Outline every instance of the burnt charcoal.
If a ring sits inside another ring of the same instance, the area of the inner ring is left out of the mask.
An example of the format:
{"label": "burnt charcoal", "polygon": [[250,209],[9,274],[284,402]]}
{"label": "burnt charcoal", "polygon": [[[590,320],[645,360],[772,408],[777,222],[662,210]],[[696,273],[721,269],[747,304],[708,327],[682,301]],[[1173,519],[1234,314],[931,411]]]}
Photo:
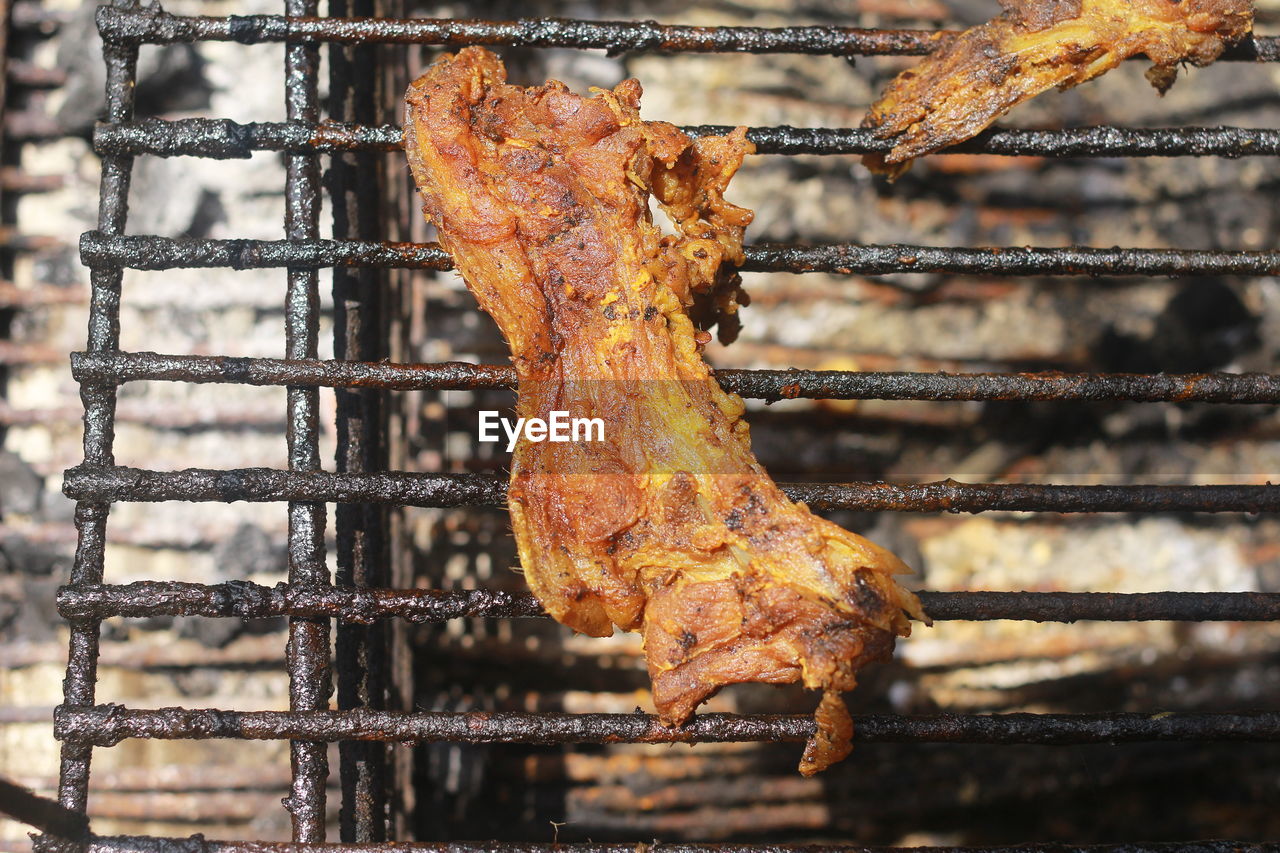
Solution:
{"label": "burnt charcoal", "polygon": [[274,541],[262,528],[252,524],[245,523],[240,525],[230,538],[219,544],[213,553],[215,564],[215,577],[210,581],[244,580],[253,575],[283,573],[287,567],[286,551],[283,543]]}
{"label": "burnt charcoal", "polygon": [[988,0],[949,0],[946,7],[954,20],[953,24],[966,28],[984,23],[992,17],[995,5]]}
{"label": "burnt charcoal", "polygon": [[8,595],[6,592],[0,591],[0,637],[7,637],[14,633],[10,629],[16,620],[21,608],[21,603]]}
{"label": "burnt charcoal", "polygon": [[165,46],[158,51],[155,63],[149,67],[140,64],[137,97],[137,112],[140,117],[208,108],[212,87],[205,77],[206,63],[193,45],[176,44]]}
{"label": "burnt charcoal", "polygon": [[216,225],[226,222],[227,214],[220,194],[212,190],[205,188],[201,192],[195,206],[191,221],[182,236],[192,238],[207,238],[212,235],[213,229]]}
{"label": "burnt charcoal", "polygon": [[11,536],[0,542],[0,566],[6,569],[8,573],[33,576],[47,576],[52,575],[62,578],[66,577],[71,563],[70,555],[62,552],[57,546],[38,542],[19,536]]}
{"label": "burnt charcoal", "polygon": [[14,514],[31,515],[40,508],[43,480],[33,468],[13,452],[0,449],[0,518]]}
{"label": "burnt charcoal", "polygon": [[86,280],[85,270],[80,263],[77,248],[71,246],[40,253],[34,258],[34,277],[40,282],[62,287],[69,287],[81,284]]}
{"label": "burnt charcoal", "polygon": [[194,618],[181,621],[177,633],[179,637],[194,640],[209,648],[223,648],[244,633],[244,624],[242,620],[230,618]]}
{"label": "burnt charcoal", "polygon": [[[55,603],[56,591],[64,578],[56,577],[28,577],[21,579],[16,596],[6,599],[0,598],[0,630],[28,642],[52,642],[58,638],[58,628],[65,623],[57,613]],[[11,616],[6,612],[10,605],[14,608]]]}
{"label": "burnt charcoal", "polygon": [[1217,280],[1198,280],[1184,284],[1161,313],[1150,336],[1141,337],[1108,329],[1099,340],[1099,353],[1103,369],[1127,372],[1195,372],[1222,368],[1259,345],[1258,328],[1259,320],[1246,308],[1233,288]]}
{"label": "burnt charcoal", "polygon": [[[81,4],[63,26],[63,37],[58,54],[58,66],[67,72],[64,101],[56,116],[57,123],[67,134],[88,135],[105,110],[105,68],[95,18],[97,3]],[[208,108],[213,89],[205,74],[206,63],[196,48],[189,44],[172,44],[143,50],[139,53],[136,111],[139,118]]]}
{"label": "burnt charcoal", "polygon": [[175,621],[175,617],[167,615],[160,615],[134,620],[132,623],[133,627],[142,631],[161,631],[171,629],[174,625]]}
{"label": "burnt charcoal", "polygon": [[1259,566],[1258,571],[1258,590],[1265,592],[1280,592],[1280,560],[1272,559]]}
{"label": "burnt charcoal", "polygon": [[[214,570],[209,581],[245,580],[257,575],[284,573],[288,567],[284,544],[275,541],[261,527],[246,523],[240,525],[228,539],[218,545],[213,552]],[[283,620],[271,619],[258,619],[254,620],[191,618],[178,621],[177,632],[179,637],[195,640],[208,647],[217,648],[223,647],[245,633],[260,634],[279,630]]]}

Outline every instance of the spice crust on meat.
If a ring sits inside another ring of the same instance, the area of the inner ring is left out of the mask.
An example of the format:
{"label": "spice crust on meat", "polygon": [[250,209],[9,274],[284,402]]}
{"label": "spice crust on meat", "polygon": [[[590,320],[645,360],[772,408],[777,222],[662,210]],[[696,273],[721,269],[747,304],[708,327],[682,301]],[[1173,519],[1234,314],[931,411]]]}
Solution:
{"label": "spice crust on meat", "polygon": [[[428,215],[473,294],[503,331],[519,378],[518,416],[544,418],[557,409],[604,421],[605,442],[519,442],[514,450],[508,498],[512,524],[527,582],[550,615],[579,632],[606,637],[616,628],[641,631],[657,709],[664,724],[679,725],[722,686],[743,682],[796,683],[823,691],[815,733],[806,746],[800,771],[811,774],[848,755],[853,724],[839,694],[852,688],[861,665],[890,656],[897,636],[909,633],[909,616],[924,619],[917,599],[893,579],[907,568],[891,553],[787,500],[753,456],[741,399],[720,389],[700,350],[709,339],[690,315],[731,321],[737,312],[743,231],[752,214],[724,200],[725,188],[752,147],[741,128],[726,136],[691,139],[671,124],[639,120],[640,86],[634,79],[581,98],[556,81],[528,89],[507,84],[503,64],[486,49],[468,48],[439,60],[406,94],[405,148]],[[676,233],[664,236],[649,216],[650,194],[672,221]]]}
{"label": "spice crust on meat", "polygon": [[969,29],[896,78],[862,121],[877,139],[893,141],[890,152],[865,154],[862,162],[873,171],[895,178],[908,169],[913,159],[975,136],[1018,104],[1054,87],[1065,90],[1101,75],[1132,56],[1145,55],[1154,63],[1147,72],[1147,78],[1162,95],[1174,83],[1180,62],[1204,67],[1218,58],[1225,47],[1243,38],[1251,30],[1253,14],[1250,0],[1000,0],[1005,12],[989,22]]}

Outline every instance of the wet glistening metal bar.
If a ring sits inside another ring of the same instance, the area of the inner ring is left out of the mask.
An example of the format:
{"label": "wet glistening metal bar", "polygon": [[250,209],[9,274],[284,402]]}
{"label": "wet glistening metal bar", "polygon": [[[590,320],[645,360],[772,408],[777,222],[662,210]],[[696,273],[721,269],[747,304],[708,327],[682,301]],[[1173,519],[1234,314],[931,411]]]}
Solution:
{"label": "wet glistening metal bar", "polygon": [[[142,581],[129,584],[69,586],[58,590],[58,612],[70,621],[116,617],[185,616],[255,618],[282,616],[329,617],[349,622],[366,623],[389,618],[403,618],[412,621],[440,621],[470,617],[505,618],[547,618],[534,596],[489,590],[368,589],[364,590],[316,589],[285,585],[270,587],[239,581],[211,585],[177,582]],[[918,592],[927,613],[934,621],[1015,619],[1042,622],[1071,622],[1085,620],[1130,621],[1259,621],[1280,619],[1280,593],[1202,593],[1180,592],[1122,593],[970,591],[961,592]]]}
{"label": "wet glistening metal bar", "polygon": [[[708,27],[659,24],[651,21],[596,21],[544,18],[498,21],[453,19],[346,19],[257,15],[218,17],[176,16],[157,10],[127,10],[102,8],[97,15],[98,28],[104,39],[155,44],[204,40],[233,41],[249,44],[282,41],[326,41],[346,43],[390,43],[462,46],[475,44],[602,49],[611,52],[735,52],[840,55],[923,55],[957,35],[947,30],[878,30],[847,27],[807,26],[772,28],[730,26]],[[1280,54],[1276,37],[1252,36],[1226,52],[1223,59],[1245,61],[1278,61]]]}
{"label": "wet glistening metal bar", "polygon": [[[112,467],[82,465],[65,472],[63,493],[78,500],[117,501],[299,501],[392,503],[405,506],[438,507],[505,504],[507,479],[479,474],[442,474],[399,471],[357,474],[253,468],[230,470],[196,469],[157,471],[118,466]],[[1259,512],[1280,510],[1280,486],[1266,485],[1177,486],[1135,485],[967,484],[951,480],[921,484],[861,483],[780,483],[786,496],[820,510],[849,509],[865,511],[954,512],[1022,511],[1061,512]]]}
{"label": "wet glistening metal bar", "polygon": [[[55,732],[60,739],[110,747],[127,738],[178,739],[299,739],[311,742],[368,739],[407,743],[425,741],[546,744],[782,742],[804,741],[814,733],[813,716],[700,714],[683,726],[669,727],[650,714],[578,714],[535,712],[438,712],[398,713],[360,710],[348,711],[247,712],[211,709],[166,708],[142,711],[117,705],[101,705],[90,708],[63,705],[55,711]],[[1024,743],[1054,745],[1107,742],[1203,740],[1268,741],[1280,739],[1280,711],[1235,713],[1168,713],[935,715],[929,716],[863,715],[854,717],[854,739],[863,742],[955,742],[1001,744]]]}
{"label": "wet glistening metal bar", "polygon": [[[746,247],[743,272],[822,272],[843,274],[938,273],[999,275],[1160,276],[1218,275],[1280,275],[1280,252],[1211,250],[999,247],[983,248],[946,248],[900,245],[833,244],[814,246],[760,244]],[[396,243],[302,239],[281,241],[182,239],[147,236],[113,237],[89,231],[80,240],[81,260],[88,267],[115,266],[143,270],[227,267],[234,269],[285,267],[306,268],[361,266],[444,270],[453,268],[447,253],[436,244]]]}
{"label": "wet glistening metal bar", "polygon": [[[289,673],[289,704],[293,713],[328,709],[332,688],[329,621],[320,617],[290,617],[286,662]],[[330,769],[325,744],[296,738],[290,745],[292,773],[291,795],[284,802],[291,815],[293,840],[307,842],[324,842],[326,833],[326,781]],[[325,545],[326,509],[322,503],[302,499],[288,505],[288,580],[292,584],[314,587],[330,584]],[[307,266],[289,266],[285,299],[286,359],[316,359],[319,327],[319,271]],[[320,165],[315,155],[289,154],[286,158],[286,187],[285,236],[290,240],[316,239],[320,206]],[[314,472],[321,468],[319,453],[318,389],[311,386],[288,387],[286,431],[290,472]],[[287,116],[292,121],[317,122],[319,53],[314,44],[290,43],[285,51],[285,87]],[[316,15],[318,0],[285,0],[286,13],[290,15]]]}
{"label": "wet glistening metal bar", "polygon": [[[979,374],[718,369],[713,376],[724,389],[748,398],[774,401],[793,398],[970,401],[985,400],[1185,402],[1280,404],[1280,376],[1269,374],[1077,374],[1055,373]],[[116,354],[78,353],[72,355],[73,374],[80,381],[106,384],[140,381],[167,381],[351,388],[460,390],[515,388],[516,378],[514,367],[460,363],[398,364],[371,362],[299,360],[178,355],[137,352]]]}
{"label": "wet glistening metal bar", "polygon": [[[257,151],[283,151],[303,153],[329,153],[349,151],[400,151],[401,129],[395,126],[372,127],[331,124],[310,125],[286,122],[238,123],[230,120],[193,118],[176,120],[146,119],[123,125],[99,125],[94,132],[94,148],[101,154],[125,155],[192,156],[221,159],[247,158]],[[1280,131],[1262,128],[1218,127],[1148,128],[1092,127],[1056,130],[994,129],[946,149],[950,153],[979,153],[1015,156],[1089,157],[1210,156],[1274,156],[1280,153]],[[756,154],[859,154],[888,151],[893,143],[875,138],[870,130],[853,128],[804,128],[780,126],[748,128],[747,137],[756,147]],[[724,135],[733,129],[725,125],[700,125],[681,128],[693,136]]]}

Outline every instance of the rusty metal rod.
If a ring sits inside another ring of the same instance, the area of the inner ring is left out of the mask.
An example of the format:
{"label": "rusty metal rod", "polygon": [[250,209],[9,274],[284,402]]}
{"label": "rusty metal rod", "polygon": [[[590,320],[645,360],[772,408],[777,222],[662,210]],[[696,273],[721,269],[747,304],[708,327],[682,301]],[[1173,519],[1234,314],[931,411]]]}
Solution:
{"label": "rusty metal rod", "polygon": [[[489,590],[363,589],[316,588],[283,584],[270,587],[239,581],[209,585],[180,582],[143,581],[120,585],[61,586],[57,595],[58,612],[68,620],[178,616],[261,618],[280,616],[332,617],[350,623],[368,623],[387,618],[402,618],[417,622],[438,621],[468,617],[513,618],[547,616],[532,594]],[[955,592],[926,591],[918,593],[929,617],[937,621],[1023,620],[1040,622],[1111,621],[1280,621],[1280,593],[1248,592],[1175,592],[1124,593],[971,591]]]}
{"label": "rusty metal rod", "polygon": [[[202,835],[189,837],[121,836],[99,836],[86,843],[50,843],[41,853],[637,853],[637,844],[504,842],[407,842],[341,845],[251,841],[223,841],[208,839]],[[769,844],[756,845],[730,844],[645,843],[644,853],[1275,853],[1275,844],[1216,840],[1183,842],[1128,842],[1113,844],[1032,843],[1001,846],[885,847],[842,844],[838,846]]]}
{"label": "rusty metal rod", "polygon": [[[400,151],[402,130],[395,125],[367,126],[331,123],[262,122],[238,123],[229,119],[194,118],[173,120],[150,118],[123,124],[100,124],[94,131],[94,150],[103,155],[197,156],[218,159],[250,158],[254,152],[334,153],[356,151]],[[1221,156],[1274,156],[1280,153],[1280,129],[1227,127],[1137,128],[1102,126],[1051,130],[1008,128],[993,129],[943,150],[949,153],[976,153],[1015,156],[1082,157]],[[794,155],[798,154],[851,155],[888,151],[894,142],[876,138],[871,130],[858,128],[802,128],[785,126],[748,128],[747,137],[755,146],[757,154]],[[724,135],[734,129],[730,126],[700,125],[681,128],[692,136]]]}
{"label": "rusty metal rod", "polygon": [[[898,273],[938,273],[1000,275],[1162,276],[1218,275],[1280,275],[1280,251],[1250,251],[1069,247],[1065,248],[1008,247],[954,248],[896,245],[829,244],[816,246],[759,244],[747,247],[742,271],[818,272],[867,275]],[[449,254],[436,244],[345,241],[311,239],[275,240],[165,238],[156,236],[109,236],[91,230],[80,237],[81,262],[93,268],[123,267],[144,270],[226,267],[237,269],[280,267],[303,268],[362,266],[447,270],[453,268]]]}
{"label": "rusty metal rod", "polygon": [[[811,715],[698,715],[681,727],[665,727],[654,714],[585,714],[517,712],[431,712],[401,713],[360,709],[344,711],[238,711],[173,707],[145,711],[106,703],[92,707],[62,705],[55,712],[55,736],[63,741],[112,747],[126,738],[292,740],[315,742],[366,740],[409,743],[422,742],[561,744],[566,743],[641,743],[784,742],[803,741],[813,734],[815,724]],[[1147,741],[1280,741],[1280,711],[1063,714],[1018,713],[982,715],[945,714],[914,716],[856,715],[854,739],[865,742],[931,742],[1050,745]]]}
{"label": "rusty metal rod", "polygon": [[[792,398],[974,401],[978,400],[1095,401],[1253,403],[1280,404],[1280,374],[1083,374],[1079,373],[951,374],[940,373],[717,369],[714,377],[725,390],[750,398],[773,401]],[[166,381],[358,388],[457,390],[515,388],[516,376],[513,366],[460,363],[408,364],[305,359],[300,360],[127,352],[123,353],[72,353],[73,376],[84,384],[116,384],[135,381]]]}
{"label": "rusty metal rod", "polygon": [[[117,466],[85,465],[66,470],[63,493],[76,500],[115,501],[302,501],[387,503],[405,506],[442,507],[505,504],[507,481],[493,475],[396,472],[345,474],[322,471],[290,471],[262,468],[159,471]],[[1224,485],[1198,486],[1134,485],[967,484],[949,480],[922,484],[860,483],[820,484],[794,483],[780,485],[787,496],[819,510],[848,509],[867,511],[962,512],[1003,511],[1084,512],[1270,512],[1280,510],[1280,485]]]}
{"label": "rusty metal rod", "polygon": [[[842,55],[926,54],[955,36],[956,31],[907,29],[883,30],[827,26],[802,26],[777,28],[664,25],[651,21],[593,21],[551,18],[535,18],[501,21],[466,19],[387,19],[292,17],[273,15],[253,15],[221,17],[172,15],[156,9],[127,10],[100,8],[97,16],[98,30],[106,42],[159,44],[210,40],[249,43],[292,41],[322,41],[344,43],[390,43],[462,46],[473,44],[603,49],[615,55],[627,52],[734,52]],[[1276,37],[1252,36],[1224,53],[1222,59],[1275,62],[1280,56]]]}

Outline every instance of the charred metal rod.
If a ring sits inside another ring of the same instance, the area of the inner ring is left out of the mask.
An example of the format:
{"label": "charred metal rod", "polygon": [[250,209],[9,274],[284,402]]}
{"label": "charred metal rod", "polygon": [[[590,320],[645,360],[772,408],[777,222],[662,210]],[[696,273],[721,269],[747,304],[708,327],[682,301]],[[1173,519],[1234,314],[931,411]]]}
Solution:
{"label": "charred metal rod", "polygon": [[[282,151],[302,153],[328,153],[352,151],[398,151],[401,147],[401,128],[389,125],[372,127],[327,123],[313,125],[285,122],[238,123],[228,119],[193,118],[169,121],[151,118],[124,124],[100,124],[94,131],[94,150],[105,155],[195,156],[219,159],[248,158],[256,151]],[[1228,127],[1132,128],[1106,126],[1055,130],[993,129],[944,150],[951,153],[979,153],[1015,156],[1084,157],[1211,156],[1272,156],[1280,154],[1280,129]],[[781,126],[749,128],[747,135],[759,154],[861,154],[890,150],[893,141],[874,138],[872,130],[853,128],[803,128]],[[681,128],[692,136],[723,135],[734,129],[728,126],[702,125]]]}
{"label": "charred metal rod", "polygon": [[[89,707],[63,705],[55,710],[55,736],[64,741],[110,747],[127,738],[182,739],[299,739],[309,741],[371,740],[408,743],[426,741],[549,744],[576,743],[672,743],[804,741],[814,732],[813,716],[704,714],[679,727],[664,727],[655,715],[498,712],[435,712],[401,713],[356,709],[344,711],[250,712],[172,707],[144,711],[108,704]],[[1147,741],[1268,741],[1280,739],[1280,712],[1272,711],[1204,713],[1000,714],[986,715],[939,714],[926,716],[856,715],[853,738],[865,742],[929,742],[1065,744]]]}
{"label": "charred metal rod", "polygon": [[[326,619],[290,618],[285,654],[289,680],[289,710],[296,712],[328,708],[332,689],[330,624]],[[329,769],[326,744],[311,741],[294,741],[290,746],[292,776],[289,796],[282,801],[290,816],[294,841],[322,842],[326,839],[326,785]],[[330,583],[325,538],[328,511],[323,504],[305,500],[288,504],[287,576],[291,583],[319,586]],[[320,321],[319,272],[311,267],[289,267],[284,301],[285,357],[292,359],[316,359]],[[318,155],[290,153],[283,158],[286,171],[284,225],[285,237],[291,240],[315,239],[319,233],[322,181]],[[287,387],[286,392],[286,432],[288,467],[294,471],[319,471],[322,466],[319,451],[319,395],[317,387]],[[291,42],[284,47],[285,109],[289,120],[315,124],[319,119],[319,52],[316,44]],[[287,16],[313,16],[318,14],[319,0],[283,0]]]}
{"label": "charred metal rod", "polygon": [[745,271],[823,272],[845,274],[876,275],[906,272],[951,273],[989,275],[1167,276],[1202,275],[1272,275],[1280,273],[1280,252],[1120,248],[1069,247],[1065,248],[1008,247],[996,248],[941,248],[914,246],[869,246],[846,244],[810,246],[758,244],[746,248]]}
{"label": "charred metal rod", "polygon": [[1232,511],[1259,512],[1280,510],[1280,486],[1262,485],[1187,486],[1177,485],[1081,485],[968,483],[946,480],[922,484],[865,483],[839,484],[785,484],[782,489],[790,498],[820,510],[855,509],[866,511],[940,511],[973,513],[987,511],[1096,512],[1171,512],[1175,511],[1220,512]]}
{"label": "charred metal rod", "polygon": [[[198,469],[167,471],[82,464],[64,473],[63,493],[76,500],[113,501],[306,501],[388,503],[407,506],[440,507],[505,504],[507,481],[499,476],[472,474],[439,474],[401,471],[357,474],[253,468],[224,470]],[[1084,486],[1033,484],[969,484],[948,480],[923,484],[859,483],[825,484],[780,484],[789,498],[823,510],[980,512],[985,511],[1119,512],[1195,511],[1200,512],[1259,512],[1280,510],[1280,485],[1169,486],[1162,485]]]}
{"label": "charred metal rod", "polygon": [[[514,842],[407,842],[335,845],[283,842],[213,840],[198,835],[189,837],[128,836],[95,836],[87,842],[51,842],[41,838],[40,853],[312,853],[481,853],[635,853],[637,844]],[[1275,853],[1276,846],[1271,842],[1209,841],[1068,844],[1057,842],[993,846],[889,847],[842,844],[838,846],[786,844],[644,843],[645,853]]]}
{"label": "charred metal rod", "polygon": [[341,43],[391,43],[463,46],[472,44],[603,49],[614,54],[629,52],[722,52],[799,53],[837,55],[923,54],[954,36],[954,32],[923,30],[877,30],[847,27],[812,26],[775,28],[663,25],[650,21],[592,21],[555,18],[533,18],[504,21],[472,19],[391,19],[288,17],[276,15],[221,16],[181,16],[148,10],[134,13],[100,9],[97,18],[98,30],[106,41],[156,44],[201,41],[234,41],[247,44],[286,41],[321,41]]}
{"label": "charred metal rod", "polygon": [[[467,617],[514,618],[547,616],[531,594],[484,590],[368,589],[312,588],[283,584],[270,587],[239,581],[210,585],[179,582],[144,581],[121,585],[63,586],[57,593],[58,612],[68,620],[166,616],[261,618],[280,616],[331,617],[354,623],[367,623],[386,618],[402,618],[417,622],[438,621]],[[1244,592],[1225,593],[1193,592],[1108,593],[971,591],[961,592],[924,591],[918,594],[930,618],[940,621],[1022,620],[1039,622],[1112,621],[1280,621],[1280,593]]]}
{"label": "charred metal rod", "polygon": [[[1086,374],[1046,373],[980,374],[718,369],[713,376],[725,390],[750,398],[772,401],[795,398],[975,401],[979,400],[1094,401],[1253,403],[1280,404],[1280,374]],[[101,385],[138,381],[165,381],[357,388],[459,390],[515,388],[517,375],[511,366],[459,363],[412,364],[182,355],[134,352],[126,353],[73,353],[73,375],[82,383]]]}
{"label": "charred metal rod", "polygon": [[[217,17],[172,15],[155,9],[121,10],[102,7],[97,14],[98,29],[105,41],[155,44],[211,40],[241,42],[320,41],[346,43],[402,43],[462,46],[473,44],[603,49],[613,54],[632,52],[734,52],[844,55],[925,54],[956,35],[955,30],[882,30],[826,26],[804,26],[776,28],[663,25],[650,21],[591,21],[553,18],[537,18],[502,21],[455,19],[380,19],[291,17],[267,15]],[[1273,61],[1280,57],[1275,37],[1253,36],[1223,54],[1224,60]]]}
{"label": "charred metal rod", "polygon": [[[813,246],[759,244],[747,247],[743,271],[819,272],[868,275],[899,273],[940,273],[998,275],[1178,276],[1195,275],[1280,275],[1280,251],[1247,251],[1071,247],[1066,248],[1003,247],[999,248],[938,248],[925,246],[836,244]],[[223,267],[235,268],[363,266],[452,270],[450,255],[436,244],[311,240],[240,240],[177,239],[152,236],[108,236],[93,231],[83,234],[79,245],[83,264],[95,268],[120,267],[145,270]]]}
{"label": "charred metal rod", "polygon": [[321,240],[223,240],[177,239],[149,236],[107,237],[92,230],[82,235],[80,245],[82,263],[90,267],[113,266],[150,270],[227,267],[234,269],[275,268],[317,268],[335,266],[395,267],[445,270],[453,268],[449,254],[436,244],[395,243]]}
{"label": "charred metal rod", "polygon": [[[111,266],[91,270],[87,346],[88,351],[118,351],[123,270]],[[66,673],[63,683],[64,702],[87,705],[95,701],[100,645],[100,625],[84,621],[72,627],[69,640]],[[84,407],[83,449],[86,462],[97,464],[113,464],[117,397],[115,386],[83,386],[80,391]],[[78,503],[74,512],[78,543],[70,578],[77,583],[101,583],[104,571],[109,505],[96,503]],[[128,122],[135,117],[137,69],[139,50],[136,45],[104,45],[106,109],[105,118],[112,122]],[[99,187],[98,227],[104,235],[123,235],[127,229],[133,162],[132,157],[103,157]],[[92,749],[66,744],[61,752],[58,801],[64,807],[80,813],[87,813]],[[117,5],[124,6],[128,0],[112,0]]]}
{"label": "charred metal rod", "polygon": [[20,822],[60,837],[75,839],[87,836],[89,831],[89,821],[86,814],[66,807],[57,801],[37,794],[0,776],[0,813]]}

